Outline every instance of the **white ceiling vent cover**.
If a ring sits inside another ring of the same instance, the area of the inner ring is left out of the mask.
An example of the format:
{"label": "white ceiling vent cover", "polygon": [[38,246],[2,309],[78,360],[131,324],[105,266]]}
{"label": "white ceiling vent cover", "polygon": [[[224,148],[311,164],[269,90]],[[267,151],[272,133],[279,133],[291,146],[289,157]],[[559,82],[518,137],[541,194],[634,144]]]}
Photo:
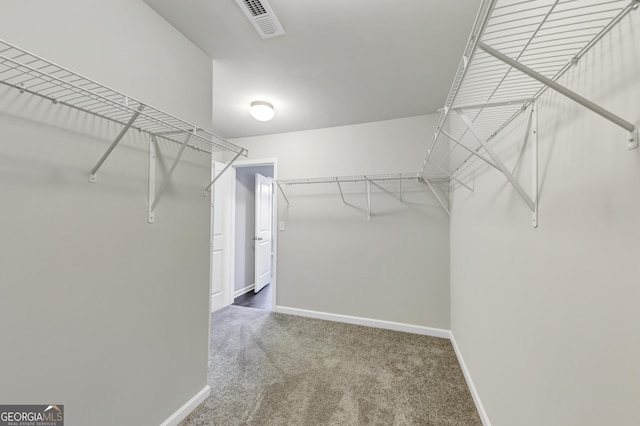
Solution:
{"label": "white ceiling vent cover", "polygon": [[267,1],[265,0],[236,0],[237,3],[261,36],[264,39],[270,38],[285,34],[285,32]]}

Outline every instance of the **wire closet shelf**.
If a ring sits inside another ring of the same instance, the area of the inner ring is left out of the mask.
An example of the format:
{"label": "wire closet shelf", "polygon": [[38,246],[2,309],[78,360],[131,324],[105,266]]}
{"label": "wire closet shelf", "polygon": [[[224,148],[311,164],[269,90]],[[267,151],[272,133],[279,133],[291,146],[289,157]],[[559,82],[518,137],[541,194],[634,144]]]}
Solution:
{"label": "wire closet shelf", "polygon": [[634,125],[575,93],[557,84],[557,80],[581,59],[588,50],[592,47],[631,11],[638,8],[640,0],[528,0],[483,0],[466,48],[421,168],[420,175],[426,175],[435,167],[448,170],[453,175],[471,158],[476,157],[499,169],[499,162],[487,157],[483,150],[490,154],[486,144],[517,117],[535,103],[536,99],[549,88],[556,90],[623,128],[629,132],[629,149],[637,147],[637,129]]}
{"label": "wire closet shelf", "polygon": [[339,176],[289,179],[280,179],[276,181],[277,186],[286,202],[289,206],[289,200],[282,186],[290,186],[320,184],[336,184],[341,198],[344,205],[349,205],[346,200],[342,187],[343,184],[365,183],[365,191],[367,202],[367,220],[371,220],[372,215],[371,210],[371,201],[372,197],[371,186],[374,185],[380,187],[380,183],[389,182],[396,182],[400,184],[398,198],[403,202],[402,193],[402,182],[412,182],[424,184],[432,193],[447,214],[450,214],[448,204],[437,192],[431,183],[443,180],[448,181],[450,176],[442,175],[433,175],[427,178],[416,172],[402,173],[393,173]]}
{"label": "wire closet shelf", "polygon": [[63,105],[124,125],[126,129],[136,129],[196,150],[210,153],[217,152],[232,152],[238,155],[246,156],[248,151],[213,133],[192,124],[76,73],[0,39],[0,82],[17,89],[24,93],[29,93],[49,100],[54,103]]}
{"label": "wire closet shelf", "polygon": [[[397,181],[421,181],[423,178],[419,173],[413,172],[407,173],[396,173],[378,174],[356,175],[342,176],[322,177],[308,178],[286,179],[279,179],[277,182],[284,185],[321,184],[339,183],[372,182]],[[444,179],[449,179],[445,176],[431,176],[429,180]]]}

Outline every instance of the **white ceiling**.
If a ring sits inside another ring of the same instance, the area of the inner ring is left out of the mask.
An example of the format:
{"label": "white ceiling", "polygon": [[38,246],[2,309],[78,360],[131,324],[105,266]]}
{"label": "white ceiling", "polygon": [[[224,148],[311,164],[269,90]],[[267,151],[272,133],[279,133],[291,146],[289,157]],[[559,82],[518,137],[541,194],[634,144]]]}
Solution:
{"label": "white ceiling", "polygon": [[[213,59],[213,131],[226,138],[260,135],[384,120],[433,113],[443,106],[476,15],[481,0],[267,0],[286,32],[284,36],[263,40],[245,16],[234,0],[143,0]],[[277,117],[269,123],[258,122],[250,117],[248,107],[252,100],[267,100],[275,105]]]}

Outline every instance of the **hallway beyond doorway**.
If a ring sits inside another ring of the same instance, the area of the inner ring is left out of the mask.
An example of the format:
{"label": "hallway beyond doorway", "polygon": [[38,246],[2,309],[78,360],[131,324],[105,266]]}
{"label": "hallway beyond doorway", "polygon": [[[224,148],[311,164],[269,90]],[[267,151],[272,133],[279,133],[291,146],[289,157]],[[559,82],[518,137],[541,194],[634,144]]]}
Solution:
{"label": "hallway beyond doorway", "polygon": [[233,304],[234,305],[244,307],[248,307],[265,310],[272,311],[272,284],[268,284],[257,293],[250,291],[235,298]]}

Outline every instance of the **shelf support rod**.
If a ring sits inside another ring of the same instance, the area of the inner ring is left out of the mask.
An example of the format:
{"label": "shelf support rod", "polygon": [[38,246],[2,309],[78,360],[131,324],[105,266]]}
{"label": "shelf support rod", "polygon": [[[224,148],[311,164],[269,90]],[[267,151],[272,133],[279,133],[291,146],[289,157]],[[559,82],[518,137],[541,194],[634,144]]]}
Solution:
{"label": "shelf support rod", "polygon": [[532,227],[537,229],[538,225],[539,193],[538,170],[538,121],[537,102],[533,100],[532,106],[531,119],[532,153],[531,157],[532,159],[532,195],[535,208],[532,213]]}
{"label": "shelf support rod", "polygon": [[428,187],[437,200],[449,217],[451,216],[450,211],[447,205],[446,205],[442,199],[438,194],[435,189],[427,179],[421,179],[421,182],[425,183]]}
{"label": "shelf support rod", "polygon": [[367,199],[367,220],[371,222],[371,181],[365,177],[365,187]]}
{"label": "shelf support rod", "polygon": [[237,159],[242,153],[244,151],[240,151],[240,152],[236,154],[234,158],[227,164],[219,174],[215,176],[211,183],[206,187],[204,191],[204,194],[206,197],[209,190],[220,177]]}
{"label": "shelf support rod", "polygon": [[429,160],[427,160],[429,164],[433,165],[435,167],[445,174],[448,178],[453,180],[470,191],[470,192],[474,192],[473,188],[470,187],[455,177],[439,166]]}
{"label": "shelf support rod", "polygon": [[630,132],[627,148],[634,149],[638,147],[638,131],[636,126],[613,113],[603,108],[591,101],[572,91],[552,80],[544,76],[480,41],[477,45],[484,51],[490,55],[518,70],[548,87],[560,93],[608,120]]}
{"label": "shelf support rod", "polygon": [[501,172],[503,173],[532,211],[535,211],[535,204],[527,194],[519,183],[493,150],[479,135],[470,119],[462,112],[455,111],[467,127],[473,136],[482,146],[498,167]]}
{"label": "shelf support rod", "polygon": [[154,223],[155,219],[155,214],[151,207],[152,200],[155,196],[156,157],[157,145],[156,136],[152,134],[150,137],[149,154],[149,171],[148,194],[149,203],[148,220],[149,223]]}
{"label": "shelf support rod", "polygon": [[347,205],[347,204],[344,197],[340,182],[338,178],[336,176],[335,180],[338,186],[340,194],[342,199],[343,205]]}
{"label": "shelf support rod", "polygon": [[179,150],[172,164],[168,173],[164,178],[159,190],[157,194],[155,194],[153,202],[150,209],[151,212],[154,212],[157,205],[161,197],[165,191],[176,168],[192,135],[197,131],[194,128],[193,133],[189,133],[185,136],[185,140],[181,145]]}
{"label": "shelf support rod", "polygon": [[129,129],[134,123],[144,108],[144,105],[140,105],[129,121],[121,131],[114,141],[91,171],[89,176],[89,180],[92,184],[96,182],[96,174],[99,169],[124,136]]}
{"label": "shelf support rod", "polygon": [[278,187],[288,206],[289,205],[290,205],[289,201],[284,191],[281,186],[280,182],[276,181]]}
{"label": "shelf support rod", "polygon": [[498,170],[500,170],[498,166],[485,158],[482,156],[477,152],[469,148],[458,140],[445,131],[443,130],[442,129],[441,134],[442,134],[449,139],[455,143],[463,148],[471,154],[475,156],[483,161],[492,167]]}

